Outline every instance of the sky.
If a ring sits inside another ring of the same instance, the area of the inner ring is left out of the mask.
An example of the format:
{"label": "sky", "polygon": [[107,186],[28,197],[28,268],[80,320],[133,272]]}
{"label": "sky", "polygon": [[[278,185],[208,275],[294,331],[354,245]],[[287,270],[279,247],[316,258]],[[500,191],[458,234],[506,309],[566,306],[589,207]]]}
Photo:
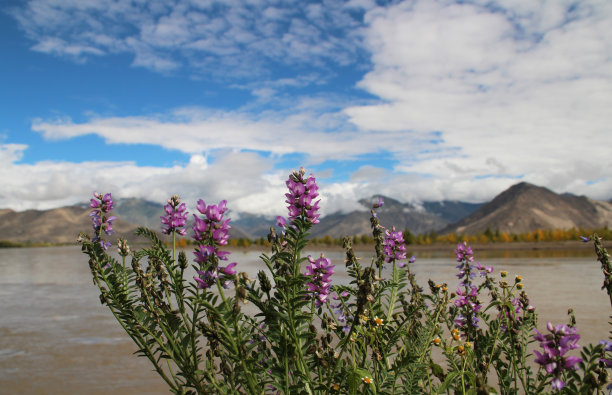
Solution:
{"label": "sky", "polygon": [[552,189],[609,201],[612,197],[612,5],[609,0],[467,0],[463,1],[287,0],[3,0],[0,15],[0,207],[18,210],[51,208],[88,201],[93,191],[112,192],[114,197],[138,197],[162,203],[176,193],[192,207],[199,198],[211,203],[226,199],[232,211],[276,216],[284,212],[285,181],[291,170],[303,166],[319,181],[322,214],[357,209],[357,200],[381,194],[406,202],[453,200],[484,203],[513,184],[524,181]]}

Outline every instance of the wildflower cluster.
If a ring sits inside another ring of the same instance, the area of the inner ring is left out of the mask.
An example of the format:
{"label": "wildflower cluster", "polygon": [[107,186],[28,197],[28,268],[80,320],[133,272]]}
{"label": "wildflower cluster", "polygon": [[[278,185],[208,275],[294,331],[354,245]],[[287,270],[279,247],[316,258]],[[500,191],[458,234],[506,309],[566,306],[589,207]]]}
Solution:
{"label": "wildflower cluster", "polygon": [[103,194],[94,192],[94,198],[90,199],[90,208],[94,209],[90,214],[94,231],[94,236],[93,240],[94,242],[98,241],[103,248],[106,249],[111,246],[111,242],[103,241],[101,238],[103,232],[107,235],[111,235],[115,232],[112,227],[113,221],[117,218],[108,214],[113,210],[113,202],[111,193]]}
{"label": "wildflower cluster", "polygon": [[583,360],[578,357],[565,355],[568,351],[576,349],[580,347],[577,343],[580,338],[576,328],[570,327],[566,325],[558,325],[554,326],[548,321],[547,328],[550,333],[546,334],[542,334],[536,330],[535,340],[539,341],[542,352],[534,350],[536,357],[535,362],[543,367],[549,375],[554,376],[552,380],[552,388],[556,390],[561,390],[566,384],[562,379],[563,371],[576,369],[578,363]]}
{"label": "wildflower cluster", "polygon": [[[315,178],[301,169],[290,174],[287,183],[288,220],[278,216],[279,235],[272,226],[269,236],[271,255],[261,254],[265,269],[258,272],[255,281],[245,273],[237,273],[237,263],[220,264],[229,260],[230,252],[222,250],[228,243],[230,226],[226,201],[207,205],[202,199],[197,202],[192,230],[197,244],[192,259],[196,275],[190,281],[189,260],[184,252],[175,253],[176,234],[185,235],[187,208],[176,195],[169,199],[161,217],[162,233],[171,235],[172,249],[151,230],[140,227],[135,234],[147,237],[151,245],[134,252],[122,237],[117,243],[121,264],[106,251],[109,245],[101,236],[113,234],[112,195],[95,194],[91,202],[94,237],[80,237],[102,303],[107,306],[174,394],[236,393],[308,393],[374,394],[378,393],[539,394],[551,389],[567,393],[594,393],[607,385],[607,369],[612,367],[612,341],[584,348],[580,357],[569,355],[579,340],[573,317],[568,325],[547,326],[547,335],[535,330],[537,316],[524,289],[523,278],[517,274],[512,282],[505,270],[498,279],[492,276],[493,268],[474,261],[474,250],[463,242],[455,248],[458,281],[456,292],[450,293],[451,284],[428,281],[429,291],[420,286],[409,265],[417,258],[409,256],[402,233],[382,225],[375,211],[384,205],[382,198],[372,207],[370,221],[375,243],[375,256],[365,264],[357,256],[348,237],[344,239],[346,271],[339,282],[333,277],[339,269],[324,254],[317,259],[305,254],[310,228],[319,221],[318,187]],[[612,298],[612,264],[597,235],[592,236],[605,278],[604,287]],[[528,346],[534,338],[541,346],[534,354],[541,368],[535,375]],[[241,309],[248,302],[248,313]]]}
{"label": "wildflower cluster", "polygon": [[312,224],[320,223],[318,219],[320,215],[318,212],[320,199],[312,203],[319,195],[315,177],[311,174],[304,180],[305,171],[303,167],[298,171],[294,170],[286,182],[289,192],[285,194],[289,212],[289,219],[293,221],[300,217],[302,217]]}
{"label": "wildflower cluster", "polygon": [[181,203],[180,198],[176,195],[175,195],[168,199],[167,203],[164,207],[167,216],[161,216],[162,229],[162,233],[167,234],[177,233],[181,235],[185,235],[186,231],[184,227],[186,223],[187,215],[186,207],[185,203]]}

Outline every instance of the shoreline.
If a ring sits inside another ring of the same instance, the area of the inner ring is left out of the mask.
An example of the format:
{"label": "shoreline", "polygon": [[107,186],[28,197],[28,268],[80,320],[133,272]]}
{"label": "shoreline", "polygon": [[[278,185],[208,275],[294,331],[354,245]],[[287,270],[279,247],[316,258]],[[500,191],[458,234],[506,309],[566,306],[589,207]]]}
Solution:
{"label": "shoreline", "polygon": [[[469,244],[474,251],[505,250],[586,250],[590,250],[594,252],[594,248],[592,242],[585,243],[580,241],[571,241],[526,242],[517,242],[479,243]],[[437,243],[426,245],[410,244],[406,246],[407,251],[419,252],[422,251],[451,251],[455,249],[456,244],[448,243]],[[317,249],[323,251],[344,251],[343,247],[335,245],[315,244],[309,244],[308,249]],[[265,246],[251,245],[247,247],[226,247],[225,249],[232,251],[267,251],[270,249]],[[374,244],[358,244],[353,246],[353,250],[359,252],[370,251],[374,252]],[[607,249],[612,249],[612,240],[602,240],[603,246]]]}

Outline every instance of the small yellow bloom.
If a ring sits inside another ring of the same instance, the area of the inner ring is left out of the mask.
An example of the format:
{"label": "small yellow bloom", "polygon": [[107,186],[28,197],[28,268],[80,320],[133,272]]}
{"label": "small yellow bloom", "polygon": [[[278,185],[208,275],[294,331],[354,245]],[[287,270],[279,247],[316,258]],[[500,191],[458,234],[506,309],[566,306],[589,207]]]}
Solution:
{"label": "small yellow bloom", "polygon": [[464,355],[465,353],[465,347],[463,345],[459,345],[457,348],[457,354],[460,355]]}
{"label": "small yellow bloom", "polygon": [[368,317],[366,315],[362,315],[361,319],[363,322],[367,322],[368,321]]}
{"label": "small yellow bloom", "polygon": [[442,287],[442,291],[445,292],[447,291],[447,287],[443,286],[445,287]]}
{"label": "small yellow bloom", "polygon": [[336,383],[332,385],[332,389],[335,391],[339,391],[340,387],[341,386],[337,383]]}
{"label": "small yellow bloom", "polygon": [[382,326],[384,322],[382,321],[384,320],[378,317],[375,317],[374,320],[375,324],[376,322],[377,327],[378,327]]}
{"label": "small yellow bloom", "polygon": [[367,376],[364,377],[360,379],[366,384],[371,384],[373,381],[374,380]]}
{"label": "small yellow bloom", "polygon": [[441,343],[441,339],[438,337],[434,338],[433,341],[434,345],[439,346]]}
{"label": "small yellow bloom", "polygon": [[522,283],[518,283],[517,286],[517,287],[519,290],[523,289],[523,285]]}
{"label": "small yellow bloom", "polygon": [[519,275],[518,274],[515,278],[515,282],[518,283],[520,283],[522,281],[522,277]]}
{"label": "small yellow bloom", "polygon": [[468,342],[465,343],[465,347],[467,348],[471,348],[472,347],[472,343],[468,341]]}
{"label": "small yellow bloom", "polygon": [[503,270],[505,271],[501,271],[500,273],[502,278],[503,278],[507,277],[507,273],[508,275],[507,271]]}

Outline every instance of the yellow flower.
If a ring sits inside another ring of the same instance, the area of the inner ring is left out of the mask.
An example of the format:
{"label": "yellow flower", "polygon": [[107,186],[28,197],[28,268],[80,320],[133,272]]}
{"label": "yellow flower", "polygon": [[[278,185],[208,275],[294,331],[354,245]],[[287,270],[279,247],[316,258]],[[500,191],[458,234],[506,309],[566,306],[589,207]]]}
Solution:
{"label": "yellow flower", "polygon": [[522,281],[522,277],[519,275],[518,274],[515,278],[515,282],[518,283]]}
{"label": "yellow flower", "polygon": [[340,387],[341,386],[337,383],[336,383],[332,385],[332,389],[335,391],[339,391]]}
{"label": "yellow flower", "polygon": [[434,338],[433,341],[434,345],[439,346],[441,342],[441,339],[438,337]]}
{"label": "yellow flower", "polygon": [[382,326],[384,322],[382,321],[384,320],[378,317],[375,317],[374,320],[375,324],[376,322],[377,327],[378,327]]}
{"label": "yellow flower", "polygon": [[503,270],[505,271],[501,271],[500,273],[502,278],[503,278],[507,277],[507,273],[508,275],[507,271]]}
{"label": "yellow flower", "polygon": [[374,380],[367,376],[363,377],[360,379],[366,384],[371,384],[373,381]]}

